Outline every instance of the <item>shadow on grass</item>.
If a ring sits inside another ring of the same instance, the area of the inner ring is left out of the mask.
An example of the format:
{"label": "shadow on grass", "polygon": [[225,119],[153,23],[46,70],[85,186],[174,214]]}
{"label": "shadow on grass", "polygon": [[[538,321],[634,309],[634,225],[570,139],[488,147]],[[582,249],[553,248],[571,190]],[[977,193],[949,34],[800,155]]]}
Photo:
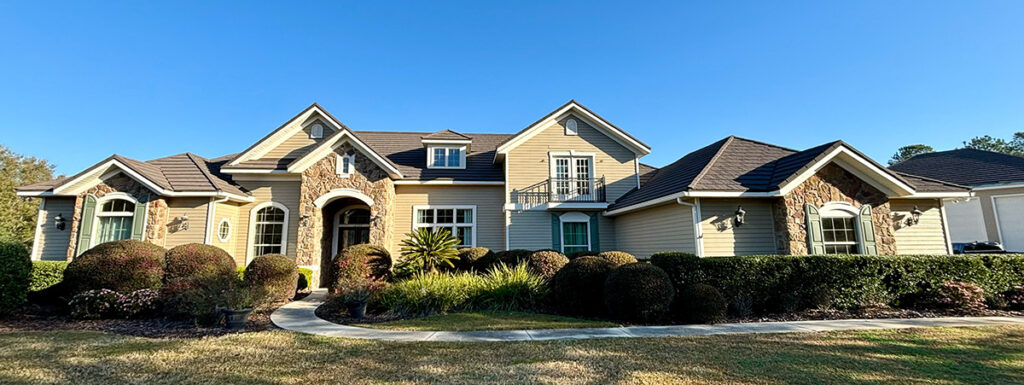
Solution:
{"label": "shadow on grass", "polygon": [[899,383],[1024,383],[1024,327],[989,327],[966,329],[928,329],[776,335],[742,335],[699,337],[498,343],[403,343],[337,339],[279,331],[198,339],[145,339],[90,332],[50,332],[1,334],[0,343],[0,382],[33,384],[50,383],[150,383],[154,384],[207,383],[250,384],[372,383],[389,382],[424,383],[569,383],[592,384],[627,383],[794,383],[798,384]]}

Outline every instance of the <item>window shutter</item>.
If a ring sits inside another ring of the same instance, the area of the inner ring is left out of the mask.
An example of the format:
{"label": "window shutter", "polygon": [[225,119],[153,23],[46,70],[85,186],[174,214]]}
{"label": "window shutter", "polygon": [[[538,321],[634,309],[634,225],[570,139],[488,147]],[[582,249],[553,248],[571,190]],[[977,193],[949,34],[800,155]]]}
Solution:
{"label": "window shutter", "polygon": [[146,218],[147,203],[149,199],[149,195],[147,194],[141,197],[135,206],[135,209],[133,219],[132,239],[143,241]]}
{"label": "window shutter", "polygon": [[590,217],[590,238],[591,251],[601,251],[600,245],[600,241],[598,223],[598,215],[593,213]]}
{"label": "window shutter", "polygon": [[559,216],[553,213],[551,215],[552,241],[552,249],[557,251],[561,251],[561,224]]}
{"label": "window shutter", "polygon": [[858,219],[860,222],[860,250],[861,254],[870,255],[877,255],[877,249],[872,218],[871,205],[865,204],[860,208],[860,212]]}
{"label": "window shutter", "polygon": [[80,255],[91,247],[91,239],[93,231],[93,226],[95,217],[96,201],[96,196],[89,194],[84,196],[84,200],[80,219],[79,230],[79,239],[76,248],[76,255]]}
{"label": "window shutter", "polygon": [[822,227],[820,214],[818,208],[810,204],[805,204],[805,215],[807,224],[806,229],[809,254],[824,254],[824,243]]}

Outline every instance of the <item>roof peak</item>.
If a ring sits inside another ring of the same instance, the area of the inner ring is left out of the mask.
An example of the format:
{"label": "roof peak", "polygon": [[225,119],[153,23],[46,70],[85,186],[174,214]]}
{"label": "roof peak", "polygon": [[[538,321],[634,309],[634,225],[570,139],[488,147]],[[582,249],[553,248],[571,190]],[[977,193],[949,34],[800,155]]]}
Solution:
{"label": "roof peak", "polygon": [[437,131],[421,137],[421,139],[434,140],[472,140],[472,138],[470,137],[450,129],[442,129],[444,130]]}

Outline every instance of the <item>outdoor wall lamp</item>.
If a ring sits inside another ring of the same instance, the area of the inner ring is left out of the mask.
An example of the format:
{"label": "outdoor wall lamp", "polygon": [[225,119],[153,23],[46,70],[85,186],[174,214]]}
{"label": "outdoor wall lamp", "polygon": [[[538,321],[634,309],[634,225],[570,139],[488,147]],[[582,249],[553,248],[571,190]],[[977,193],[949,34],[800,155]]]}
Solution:
{"label": "outdoor wall lamp", "polygon": [[910,216],[906,220],[906,225],[909,227],[918,224],[921,216],[923,213],[916,204],[910,212]]}
{"label": "outdoor wall lamp", "polygon": [[308,227],[310,223],[310,216],[308,215],[302,215],[300,218],[300,226],[304,227]]}
{"label": "outdoor wall lamp", "polygon": [[735,224],[738,228],[738,226],[742,226],[745,222],[745,217],[746,211],[742,209],[742,208],[741,204],[737,209],[735,213]]}
{"label": "outdoor wall lamp", "polygon": [[187,215],[187,213],[179,218],[179,231],[187,231],[189,228],[189,219]]}
{"label": "outdoor wall lamp", "polygon": [[61,231],[65,230],[66,226],[66,222],[65,218],[63,218],[62,214],[58,213],[59,214],[55,217],[54,218],[54,224],[56,229],[60,231]]}

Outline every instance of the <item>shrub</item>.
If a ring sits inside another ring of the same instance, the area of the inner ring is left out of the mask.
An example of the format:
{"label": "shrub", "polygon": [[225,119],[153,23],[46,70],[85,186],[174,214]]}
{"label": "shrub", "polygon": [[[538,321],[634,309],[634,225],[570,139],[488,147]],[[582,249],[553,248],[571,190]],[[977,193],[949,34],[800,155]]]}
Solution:
{"label": "shrub", "polygon": [[122,295],[117,302],[115,306],[115,310],[121,317],[130,318],[149,316],[155,315],[159,305],[160,296],[158,291],[150,289],[141,289]]}
{"label": "shrub", "polygon": [[489,270],[483,277],[483,286],[474,302],[480,307],[492,310],[501,310],[505,311],[526,310],[535,308],[546,295],[547,291],[546,279],[538,274],[531,272],[525,264],[510,266],[501,263]]}
{"label": "shrub", "polygon": [[65,270],[69,262],[59,261],[32,261],[32,271],[29,291],[38,291],[46,289],[60,283],[63,279]]}
{"label": "shrub", "polygon": [[635,263],[639,261],[631,254],[619,251],[604,251],[606,252],[601,252],[598,256],[607,260],[613,263],[616,267],[631,263]]}
{"label": "shrub", "polygon": [[472,269],[485,270],[479,268],[478,263],[483,260],[487,260],[488,263],[493,262],[494,254],[490,249],[482,247],[474,247],[472,248],[463,248],[458,250],[458,261],[456,264],[457,269],[462,270],[468,270]]}
{"label": "shrub", "polygon": [[553,292],[555,301],[563,311],[571,314],[588,315],[596,315],[602,313],[605,307],[603,295],[604,282],[607,274],[613,267],[612,263],[602,258],[590,256],[585,256],[571,261],[556,274],[553,279]]}
{"label": "shrub", "polygon": [[161,297],[163,301],[164,311],[167,315],[191,320],[201,324],[207,324],[215,322],[218,316],[217,307],[224,303],[226,294],[238,286],[237,281],[234,277],[231,281],[219,280],[198,280],[179,279],[165,283],[161,290]]}
{"label": "shrub", "polygon": [[185,244],[170,249],[166,256],[165,281],[161,291],[166,314],[188,318],[200,323],[210,323],[216,320],[218,306],[223,304],[225,293],[233,288],[237,281],[237,268],[233,259],[228,253],[215,246],[200,244]]}
{"label": "shrub", "polygon": [[333,280],[331,286],[332,290],[336,292],[339,285],[363,281],[371,278],[384,279],[390,275],[392,259],[389,252],[381,246],[362,244],[346,248],[335,257],[333,267]]}
{"label": "shrub", "polygon": [[298,279],[297,290],[302,291],[310,289],[312,282],[312,278],[313,272],[311,269],[303,268],[298,268],[299,275]]}
{"label": "shrub", "polygon": [[32,271],[32,263],[30,259],[29,252],[25,245],[16,241],[0,241],[0,314],[9,312],[20,307],[26,302],[31,281]]}
{"label": "shrub", "polygon": [[69,304],[70,314],[73,318],[84,319],[96,319],[112,317],[116,314],[115,306],[120,300],[122,295],[115,291],[108,289],[99,289],[97,290],[87,290],[74,295]]}
{"label": "shrub", "polygon": [[569,259],[561,253],[554,251],[539,251],[530,255],[526,264],[530,271],[546,280],[550,280],[560,270],[569,263]]}
{"label": "shrub", "polygon": [[676,318],[682,321],[690,323],[715,323],[723,321],[726,316],[727,304],[726,300],[719,290],[707,284],[695,284],[684,289],[677,297],[673,310]]}
{"label": "shrub", "polygon": [[65,280],[71,293],[77,293],[88,290],[108,289],[123,293],[144,289],[160,289],[163,280],[166,250],[161,247],[145,242],[134,240],[121,240],[100,244],[86,251],[69,263],[64,273]]}
{"label": "shrub", "polygon": [[569,254],[567,256],[571,261],[580,257],[589,256],[598,256],[600,253],[596,251],[588,250],[584,251],[581,251]]}
{"label": "shrub", "polygon": [[181,279],[193,280],[198,279],[233,279],[237,273],[237,268],[233,258],[224,250],[216,246],[194,243],[174,247],[166,252],[166,267],[164,273],[165,282]]}
{"label": "shrub", "polygon": [[[495,254],[496,263],[503,263],[507,265],[517,265],[528,260],[529,256],[533,254],[533,251],[524,249],[513,249],[499,252]],[[488,266],[493,267],[494,265]]]}
{"label": "shrub", "polygon": [[460,241],[453,237],[450,231],[446,230],[435,231],[429,228],[420,228],[411,233],[407,234],[407,238],[402,241],[401,251],[404,264],[415,267],[424,271],[435,272],[442,266],[454,269],[457,256],[456,244]]}
{"label": "shrub", "polygon": [[655,321],[661,319],[669,312],[675,292],[670,279],[665,271],[651,264],[634,262],[617,267],[608,273],[604,286],[604,297],[607,310],[612,317],[624,320],[646,322]]}
{"label": "shrub", "polygon": [[933,298],[935,304],[941,307],[950,309],[965,313],[976,313],[986,309],[985,300],[985,294],[983,289],[977,285],[966,282],[946,282],[934,289]]}
{"label": "shrub", "polygon": [[1006,299],[1006,308],[1013,310],[1024,310],[1024,286],[1016,286],[1002,293],[1002,296]]}
{"label": "shrub", "polygon": [[278,254],[268,254],[254,258],[245,270],[244,281],[248,286],[265,288],[270,303],[291,300],[295,295],[298,279],[298,270],[294,261],[289,257]]}
{"label": "shrub", "polygon": [[543,299],[546,294],[546,289],[541,278],[529,272],[525,266],[510,267],[500,264],[486,274],[482,275],[466,272],[433,274],[419,273],[409,279],[395,283],[385,288],[376,296],[370,299],[375,308],[383,308],[394,314],[406,316],[418,316],[459,311],[486,310],[529,310]]}

